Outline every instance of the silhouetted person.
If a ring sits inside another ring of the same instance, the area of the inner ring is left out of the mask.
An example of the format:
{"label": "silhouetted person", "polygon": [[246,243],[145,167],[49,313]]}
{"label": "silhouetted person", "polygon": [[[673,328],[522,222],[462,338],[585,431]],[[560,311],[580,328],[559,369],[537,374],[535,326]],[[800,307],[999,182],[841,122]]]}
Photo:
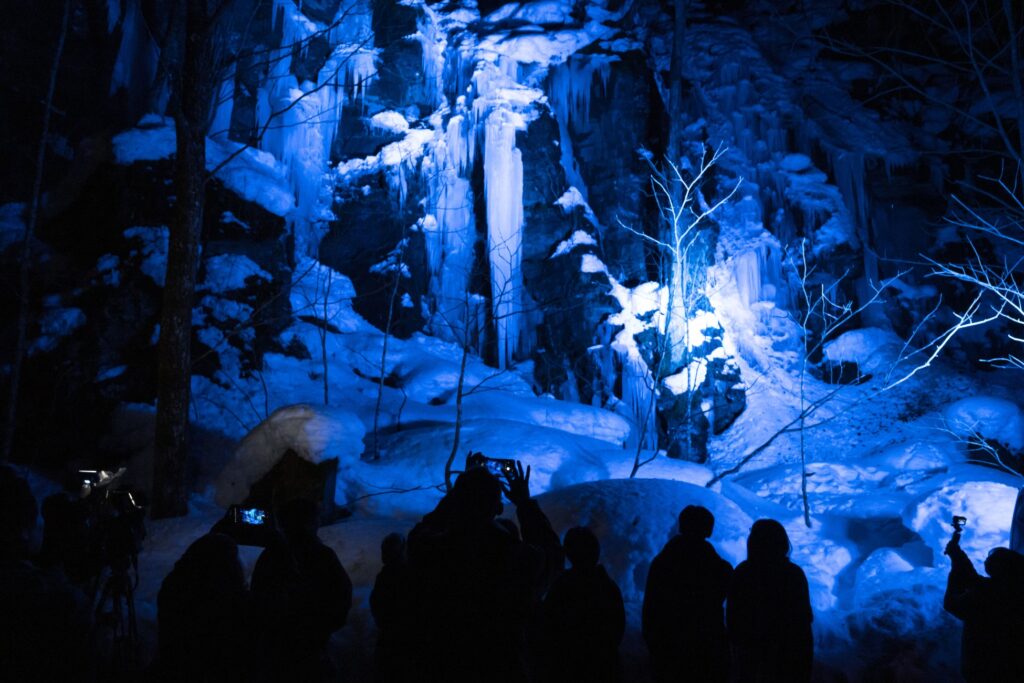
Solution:
{"label": "silhouetted person", "polygon": [[162,583],[158,596],[158,680],[170,681],[246,681],[248,633],[247,594],[243,568],[235,541],[224,534],[208,533],[191,544]]}
{"label": "silhouetted person", "polygon": [[544,636],[542,642],[545,649],[545,677],[550,681],[613,682],[621,679],[619,648],[625,628],[625,612],[620,590],[599,562],[600,542],[588,527],[575,527],[566,533],[563,544],[571,568],[556,579],[544,600],[543,609]]}
{"label": "silhouetted person", "polygon": [[42,570],[29,562],[30,544],[37,517],[37,505],[26,481],[10,468],[0,465],[0,681],[88,681],[94,678],[95,670],[91,646],[91,613],[85,597],[68,582],[61,573]]}
{"label": "silhouetted person", "polygon": [[282,537],[269,545],[257,561],[252,578],[252,594],[262,638],[259,647],[265,661],[261,675],[264,680],[286,681],[322,681],[332,676],[334,668],[327,655],[327,645],[331,634],[344,625],[352,602],[352,583],[333,550],[324,544],[317,535],[319,513],[315,501],[296,499],[285,503],[278,509],[276,517]]}
{"label": "silhouetted person", "polygon": [[719,556],[709,541],[714,528],[714,515],[704,507],[690,505],[681,511],[678,518],[679,531],[653,560],[648,574],[644,597],[642,618],[643,634],[651,656],[652,670],[656,681],[726,681],[729,669],[728,644],[725,631],[723,608],[732,573],[732,566]]}
{"label": "silhouetted person", "polygon": [[45,498],[42,507],[42,515],[44,522],[42,545],[35,563],[46,569],[62,571],[69,580],[80,588],[85,588],[93,576],[100,561],[96,547],[96,535],[91,531],[88,521],[88,511],[83,501],[72,499],[67,493],[58,493]]}
{"label": "silhouetted person", "polygon": [[459,476],[451,492],[409,534],[409,556],[415,603],[413,613],[419,636],[416,655],[417,681],[524,681],[527,677],[526,628],[536,615],[540,597],[552,576],[564,566],[560,543],[545,515],[529,496],[528,473],[519,464],[516,471],[508,476],[507,497],[516,505],[522,540],[518,539],[506,523],[495,522],[502,509],[500,482],[483,467],[471,468]]}
{"label": "silhouetted person", "polygon": [[788,559],[791,548],[787,533],[778,521],[762,518],[753,524],[747,543],[747,559],[736,567],[728,596],[727,611],[727,624],[733,648],[736,681],[764,683],[797,683],[810,680],[813,660],[812,612],[807,581],[802,569]]}
{"label": "silhouetted person", "polygon": [[961,672],[968,682],[1024,681],[1024,556],[1005,548],[995,548],[985,561],[986,577],[980,576],[958,542],[954,541],[946,547],[946,554],[950,556],[952,564],[944,600],[944,608],[963,622],[961,658]]}
{"label": "silhouetted person", "polygon": [[385,537],[381,545],[381,551],[383,567],[377,576],[370,597],[370,608],[378,630],[378,635],[374,657],[375,680],[386,683],[410,680],[413,673],[410,667],[410,652],[416,637],[415,626],[411,619],[410,586],[406,539],[401,533],[392,533]]}

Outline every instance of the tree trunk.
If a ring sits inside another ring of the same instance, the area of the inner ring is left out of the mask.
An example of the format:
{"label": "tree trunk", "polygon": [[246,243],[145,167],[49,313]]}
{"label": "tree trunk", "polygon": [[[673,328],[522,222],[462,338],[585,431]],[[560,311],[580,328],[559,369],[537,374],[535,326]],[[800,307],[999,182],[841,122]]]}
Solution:
{"label": "tree trunk", "polygon": [[16,326],[16,345],[9,378],[9,392],[3,444],[0,460],[9,460],[13,449],[17,415],[17,406],[19,397],[21,368],[26,351],[31,302],[30,298],[32,243],[38,219],[42,190],[43,172],[52,107],[61,59],[68,29],[71,5],[70,0],[65,0],[61,26],[56,47],[44,106],[41,137],[37,156],[29,216],[25,228],[20,257],[18,300],[18,316]]}
{"label": "tree trunk", "polygon": [[187,496],[185,469],[188,452],[188,437],[191,372],[191,320],[196,281],[204,203],[205,180],[206,130],[214,83],[211,39],[205,4],[202,0],[188,0],[185,22],[185,32],[175,108],[176,148],[174,184],[176,193],[174,219],[170,229],[168,259],[161,318],[153,483],[152,513],[154,517],[180,516],[187,513]]}

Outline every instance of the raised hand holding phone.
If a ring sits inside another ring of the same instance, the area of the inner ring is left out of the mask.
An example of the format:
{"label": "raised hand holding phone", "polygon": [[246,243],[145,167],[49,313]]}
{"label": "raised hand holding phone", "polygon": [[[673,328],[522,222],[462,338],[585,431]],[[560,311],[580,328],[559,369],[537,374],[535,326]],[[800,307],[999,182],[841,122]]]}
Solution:
{"label": "raised hand holding phone", "polygon": [[518,506],[530,500],[529,481],[531,470],[530,466],[525,467],[525,472],[521,461],[516,460],[514,468],[509,468],[504,471],[504,475],[507,483],[506,494],[509,500],[514,504]]}

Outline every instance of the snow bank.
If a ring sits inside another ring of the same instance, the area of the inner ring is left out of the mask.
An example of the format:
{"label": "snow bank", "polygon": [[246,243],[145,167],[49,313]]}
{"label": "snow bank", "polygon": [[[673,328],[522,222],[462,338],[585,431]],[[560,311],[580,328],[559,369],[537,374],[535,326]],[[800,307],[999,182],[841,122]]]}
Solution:
{"label": "snow bank", "polygon": [[857,364],[862,370],[870,372],[894,361],[903,345],[902,340],[890,331],[878,328],[871,327],[849,331],[822,346],[825,358],[834,363],[849,362]]}
{"label": "snow bank", "polygon": [[[468,451],[478,451],[495,458],[517,459],[531,467],[531,490],[536,494],[590,481],[628,477],[634,453],[594,439],[540,426],[489,417],[463,421],[454,469],[462,469]],[[418,424],[381,438],[381,456],[379,461],[360,463],[340,478],[338,498],[353,501],[359,513],[402,518],[421,515],[433,508],[440,496],[438,487],[443,484],[444,466],[454,444],[454,427],[450,424]],[[711,476],[708,468],[692,463],[660,458],[640,471],[642,475],[703,485]]]}
{"label": "snow bank", "polygon": [[651,479],[622,479],[585,483],[552,492],[536,497],[540,506],[560,534],[577,525],[589,525],[602,543],[602,563],[619,586],[626,602],[641,602],[650,562],[677,530],[677,514],[688,505],[702,505],[715,515],[715,530],[710,540],[722,556],[734,565],[746,557],[745,544],[752,520],[731,501],[705,488],[686,483]]}
{"label": "snow bank", "polygon": [[920,535],[931,550],[937,565],[949,564],[944,555],[944,548],[952,536],[951,517],[955,515],[966,516],[968,521],[960,544],[979,569],[992,548],[1008,546],[1014,507],[1018,491],[1016,487],[994,481],[977,481],[953,476],[938,487],[922,496],[906,508],[903,514],[903,524]]}
{"label": "snow bank", "polygon": [[987,440],[999,442],[1011,450],[1016,451],[1024,449],[1024,419],[1018,406],[1010,401],[987,396],[976,396],[956,401],[943,409],[942,414],[948,428],[956,435],[963,438],[980,437]]}
{"label": "snow bank", "polygon": [[574,402],[557,400],[549,397],[530,398],[504,395],[496,392],[483,392],[464,397],[464,410],[473,415],[500,417],[592,438],[618,445],[626,442],[632,429],[629,420],[608,410]]}
{"label": "snow bank", "polygon": [[312,464],[337,457],[339,462],[339,477],[358,460],[363,450],[362,440],[365,430],[360,419],[350,411],[338,408],[323,408],[306,405],[294,405],[278,409],[254,429],[239,443],[232,460],[225,468],[218,480],[216,490],[216,503],[224,507],[240,503],[248,496],[251,486],[271,470],[289,448]]}

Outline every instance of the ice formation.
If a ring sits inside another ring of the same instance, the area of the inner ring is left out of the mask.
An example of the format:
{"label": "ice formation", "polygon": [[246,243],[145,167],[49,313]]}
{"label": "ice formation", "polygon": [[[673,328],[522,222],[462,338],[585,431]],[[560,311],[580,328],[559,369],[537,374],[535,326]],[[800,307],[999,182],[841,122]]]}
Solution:
{"label": "ice formation", "polygon": [[524,126],[522,118],[506,108],[498,108],[489,115],[485,124],[484,181],[487,204],[488,250],[491,276],[492,312],[495,322],[500,368],[515,360],[520,345],[521,323],[524,316],[522,308],[522,276],[521,272],[523,216],[522,191],[523,170],[521,153],[516,147],[516,132]]}

